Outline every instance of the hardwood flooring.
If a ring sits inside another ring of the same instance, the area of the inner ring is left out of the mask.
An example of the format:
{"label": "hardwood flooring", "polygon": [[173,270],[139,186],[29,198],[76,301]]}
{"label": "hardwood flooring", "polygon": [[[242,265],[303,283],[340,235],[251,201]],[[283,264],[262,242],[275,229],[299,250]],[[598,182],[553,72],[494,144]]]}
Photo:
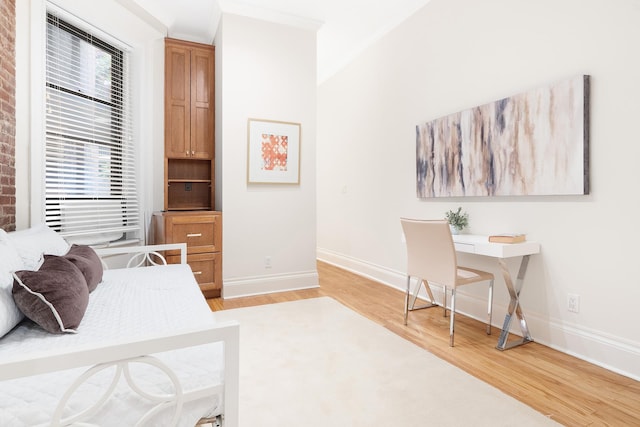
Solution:
{"label": "hardwood flooring", "polygon": [[219,298],[207,300],[213,311],[242,307],[283,302],[301,299],[328,296],[454,365],[510,395],[564,425],[571,426],[640,426],[640,382],[628,378],[534,342],[502,352],[494,349],[500,330],[493,327],[492,336],[487,336],[482,323],[459,314],[456,318],[455,348],[448,345],[448,317],[444,317],[440,307],[411,312],[408,327],[403,324],[402,308],[405,294],[392,288],[325,263],[318,262],[320,288],[225,300]]}

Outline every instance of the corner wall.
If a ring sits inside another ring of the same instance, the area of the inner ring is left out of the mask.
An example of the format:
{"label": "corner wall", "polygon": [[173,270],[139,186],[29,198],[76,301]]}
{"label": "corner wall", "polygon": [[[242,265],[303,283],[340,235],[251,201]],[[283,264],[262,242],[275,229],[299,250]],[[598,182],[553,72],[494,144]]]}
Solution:
{"label": "corner wall", "polygon": [[[637,302],[640,298],[636,269],[640,229],[635,226],[635,212],[640,206],[636,174],[640,148],[635,127],[640,113],[640,25],[640,3],[632,0],[542,0],[533,3],[525,0],[433,0],[321,86],[318,91],[318,257],[395,286],[404,288],[405,252],[399,217],[442,218],[447,210],[461,206],[470,214],[470,234],[521,232],[542,245],[542,254],[531,258],[521,300],[534,340],[640,380],[640,330],[637,325]],[[577,74],[591,75],[590,195],[565,197],[494,197],[417,199],[415,177],[415,125]],[[459,292],[459,309],[481,320],[484,291],[471,288]],[[509,301],[502,279],[497,281],[493,319],[500,327]],[[460,264],[489,269],[501,278],[495,260],[460,255]],[[580,295],[580,313],[572,313],[567,310],[568,293]]]}
{"label": "corner wall", "polygon": [[[216,39],[216,169],[216,210],[223,210],[223,294],[224,298],[318,286],[316,255],[316,32],[231,14],[223,14]],[[301,123],[301,140],[300,181],[298,185],[247,184],[247,127],[249,118]],[[270,257],[270,267],[264,260]]]}

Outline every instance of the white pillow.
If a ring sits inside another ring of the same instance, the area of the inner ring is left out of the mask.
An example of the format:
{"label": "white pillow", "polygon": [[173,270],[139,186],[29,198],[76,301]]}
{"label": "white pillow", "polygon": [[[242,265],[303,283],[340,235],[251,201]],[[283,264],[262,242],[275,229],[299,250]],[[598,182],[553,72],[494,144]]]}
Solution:
{"label": "white pillow", "polygon": [[0,338],[10,331],[24,318],[24,314],[19,310],[15,303],[12,293],[12,286],[10,287],[0,287]]}
{"label": "white pillow", "polygon": [[8,237],[8,235],[4,230],[0,229],[0,288],[11,287],[13,283],[13,272],[23,269],[23,263],[16,249]]}
{"label": "white pillow", "polygon": [[0,338],[12,329],[24,318],[24,314],[17,308],[12,294],[13,278],[12,272],[23,269],[22,261],[17,252],[9,240],[5,231],[0,229]]}
{"label": "white pillow", "polygon": [[42,258],[43,254],[47,254],[61,256],[66,254],[69,250],[70,246],[64,238],[44,224],[40,224],[28,229],[7,233],[8,237],[10,241],[16,249],[18,254],[22,260],[24,270],[29,270],[36,271],[42,263]]}

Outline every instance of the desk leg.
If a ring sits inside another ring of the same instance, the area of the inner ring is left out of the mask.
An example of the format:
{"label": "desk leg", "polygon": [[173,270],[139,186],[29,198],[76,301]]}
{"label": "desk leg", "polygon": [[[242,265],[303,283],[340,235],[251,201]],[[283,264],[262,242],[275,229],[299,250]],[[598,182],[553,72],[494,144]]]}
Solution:
{"label": "desk leg", "polygon": [[[511,299],[496,349],[503,350],[511,348],[533,341],[530,334],[525,318],[519,303],[519,298],[527,268],[530,256],[525,254],[521,261],[515,288],[511,276],[504,259],[499,259],[499,264],[502,270],[504,279],[506,285]],[[514,311],[519,321],[523,339],[507,342],[510,326]]]}

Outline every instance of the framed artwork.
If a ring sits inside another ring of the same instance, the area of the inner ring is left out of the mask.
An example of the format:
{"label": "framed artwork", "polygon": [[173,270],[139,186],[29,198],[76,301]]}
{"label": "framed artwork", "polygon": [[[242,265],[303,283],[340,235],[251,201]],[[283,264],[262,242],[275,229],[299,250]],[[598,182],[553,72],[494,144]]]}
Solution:
{"label": "framed artwork", "polygon": [[416,126],[416,164],[417,194],[419,198],[479,196],[582,195],[589,193],[589,75],[579,75],[516,95],[433,120]]}
{"label": "framed artwork", "polygon": [[254,119],[248,119],[248,183],[298,184],[300,177],[300,147],[301,125],[297,123]]}

